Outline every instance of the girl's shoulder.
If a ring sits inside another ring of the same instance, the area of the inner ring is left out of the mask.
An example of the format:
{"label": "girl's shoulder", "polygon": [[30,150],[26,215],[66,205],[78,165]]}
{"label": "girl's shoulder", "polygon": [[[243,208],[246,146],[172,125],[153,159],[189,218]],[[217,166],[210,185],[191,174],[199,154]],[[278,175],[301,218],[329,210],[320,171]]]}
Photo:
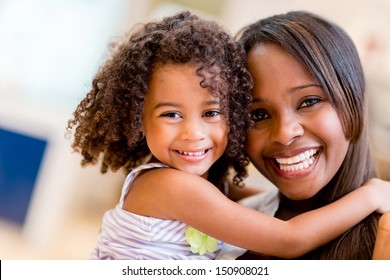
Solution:
{"label": "girl's shoulder", "polygon": [[143,171],[132,181],[132,188],[136,189],[137,188],[157,194],[161,194],[163,197],[178,198],[184,195],[189,195],[194,192],[198,192],[200,188],[209,189],[207,188],[217,189],[209,181],[199,176],[165,166],[167,168],[155,168]]}
{"label": "girl's shoulder", "polygon": [[119,204],[122,206],[125,199],[129,191],[132,186],[133,182],[137,177],[143,173],[148,170],[159,168],[167,168],[168,166],[162,163],[155,162],[157,163],[149,163],[143,164],[133,169],[126,177],[122,187],[122,190]]}
{"label": "girl's shoulder", "polygon": [[145,170],[137,175],[131,182],[131,187],[125,197],[123,204],[123,209],[140,215],[156,217],[162,219],[174,219],[178,210],[184,207],[182,203],[190,197],[199,197],[209,195],[210,190],[218,190],[213,185],[202,177],[174,169],[166,166],[166,168],[154,168]]}

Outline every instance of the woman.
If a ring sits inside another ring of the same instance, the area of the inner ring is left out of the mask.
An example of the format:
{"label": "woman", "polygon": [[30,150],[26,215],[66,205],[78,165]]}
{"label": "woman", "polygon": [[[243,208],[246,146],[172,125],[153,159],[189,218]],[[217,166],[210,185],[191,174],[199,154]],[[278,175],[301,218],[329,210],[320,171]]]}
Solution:
{"label": "woman", "polygon": [[[275,217],[286,220],[304,212],[326,205],[357,188],[369,179],[376,176],[374,165],[370,152],[366,124],[365,81],[358,53],[350,37],[338,26],[313,14],[306,12],[290,12],[261,20],[243,29],[239,40],[243,45],[247,54],[249,70],[254,80],[253,99],[251,114],[255,126],[248,133],[247,153],[254,166],[280,190],[280,199]],[[374,213],[335,240],[304,256],[304,259],[372,259],[379,214]]]}

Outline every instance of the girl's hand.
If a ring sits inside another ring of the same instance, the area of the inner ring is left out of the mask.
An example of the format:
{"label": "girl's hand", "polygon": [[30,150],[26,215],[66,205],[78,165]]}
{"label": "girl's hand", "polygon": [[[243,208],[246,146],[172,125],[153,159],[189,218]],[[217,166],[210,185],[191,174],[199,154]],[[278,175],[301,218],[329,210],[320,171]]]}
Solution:
{"label": "girl's hand", "polygon": [[376,260],[390,260],[390,211],[382,215],[382,216],[379,221],[377,234],[373,255],[373,259]]}
{"label": "girl's hand", "polygon": [[377,208],[376,212],[383,214],[384,213],[388,211],[390,211],[390,182],[386,181],[376,178],[371,178],[363,185],[375,190],[374,195],[375,202],[377,206]]}

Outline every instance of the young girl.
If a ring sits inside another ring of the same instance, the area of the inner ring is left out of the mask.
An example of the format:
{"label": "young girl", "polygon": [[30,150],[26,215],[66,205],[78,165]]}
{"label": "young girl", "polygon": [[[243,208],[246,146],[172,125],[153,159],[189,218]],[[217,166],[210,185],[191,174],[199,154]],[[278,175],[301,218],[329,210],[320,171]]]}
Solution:
{"label": "young girl", "polygon": [[[246,50],[249,70],[254,80],[253,97],[251,112],[255,125],[248,133],[247,152],[252,162],[260,172],[270,180],[280,190],[280,199],[277,203],[275,217],[286,220],[298,215],[331,203],[362,185],[366,181],[376,176],[374,165],[370,152],[366,122],[365,93],[365,81],[358,53],[352,40],[340,27],[316,15],[305,12],[291,12],[266,18],[250,25],[243,30],[240,40]],[[373,213],[335,240],[303,257],[307,259],[372,259],[379,213]],[[311,155],[309,159],[295,159],[307,154]],[[346,208],[341,213],[355,210]]]}
{"label": "young girl", "polygon": [[[94,78],[92,90],[79,105],[68,125],[69,130],[76,126],[73,147],[83,155],[83,165],[96,163],[102,153],[102,171],[124,169],[130,172],[124,183],[121,197],[117,206],[105,214],[97,246],[92,254],[92,259],[214,259],[222,243],[216,239],[256,251],[288,258],[299,256],[333,239],[374,211],[382,212],[390,208],[390,189],[373,182],[351,194],[330,205],[285,222],[244,207],[227,198],[226,177],[229,166],[235,168],[234,184],[239,185],[245,174],[245,133],[248,126],[251,82],[251,78],[245,67],[245,54],[238,44],[214,22],[202,20],[188,12],[183,12],[156,22],[148,23],[120,45]],[[346,206],[355,210],[341,212]]]}

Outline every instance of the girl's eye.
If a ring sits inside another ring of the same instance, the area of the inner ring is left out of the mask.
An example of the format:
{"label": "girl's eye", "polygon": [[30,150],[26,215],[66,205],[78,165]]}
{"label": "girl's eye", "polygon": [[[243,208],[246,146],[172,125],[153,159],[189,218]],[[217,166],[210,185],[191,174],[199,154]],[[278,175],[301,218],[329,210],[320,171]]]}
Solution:
{"label": "girl's eye", "polygon": [[164,117],[177,119],[181,117],[179,113],[175,112],[165,112],[167,113],[163,113],[159,116]]}
{"label": "girl's eye", "polygon": [[299,107],[300,108],[310,107],[316,104],[321,101],[321,99],[317,97],[311,97],[307,99],[302,102]]}
{"label": "girl's eye", "polygon": [[270,117],[268,113],[263,109],[255,109],[250,112],[251,118],[254,121],[260,121],[266,119],[268,119]]}
{"label": "girl's eye", "polygon": [[210,111],[206,111],[203,115],[206,117],[210,118],[219,116],[221,114],[219,110],[208,110]]}

